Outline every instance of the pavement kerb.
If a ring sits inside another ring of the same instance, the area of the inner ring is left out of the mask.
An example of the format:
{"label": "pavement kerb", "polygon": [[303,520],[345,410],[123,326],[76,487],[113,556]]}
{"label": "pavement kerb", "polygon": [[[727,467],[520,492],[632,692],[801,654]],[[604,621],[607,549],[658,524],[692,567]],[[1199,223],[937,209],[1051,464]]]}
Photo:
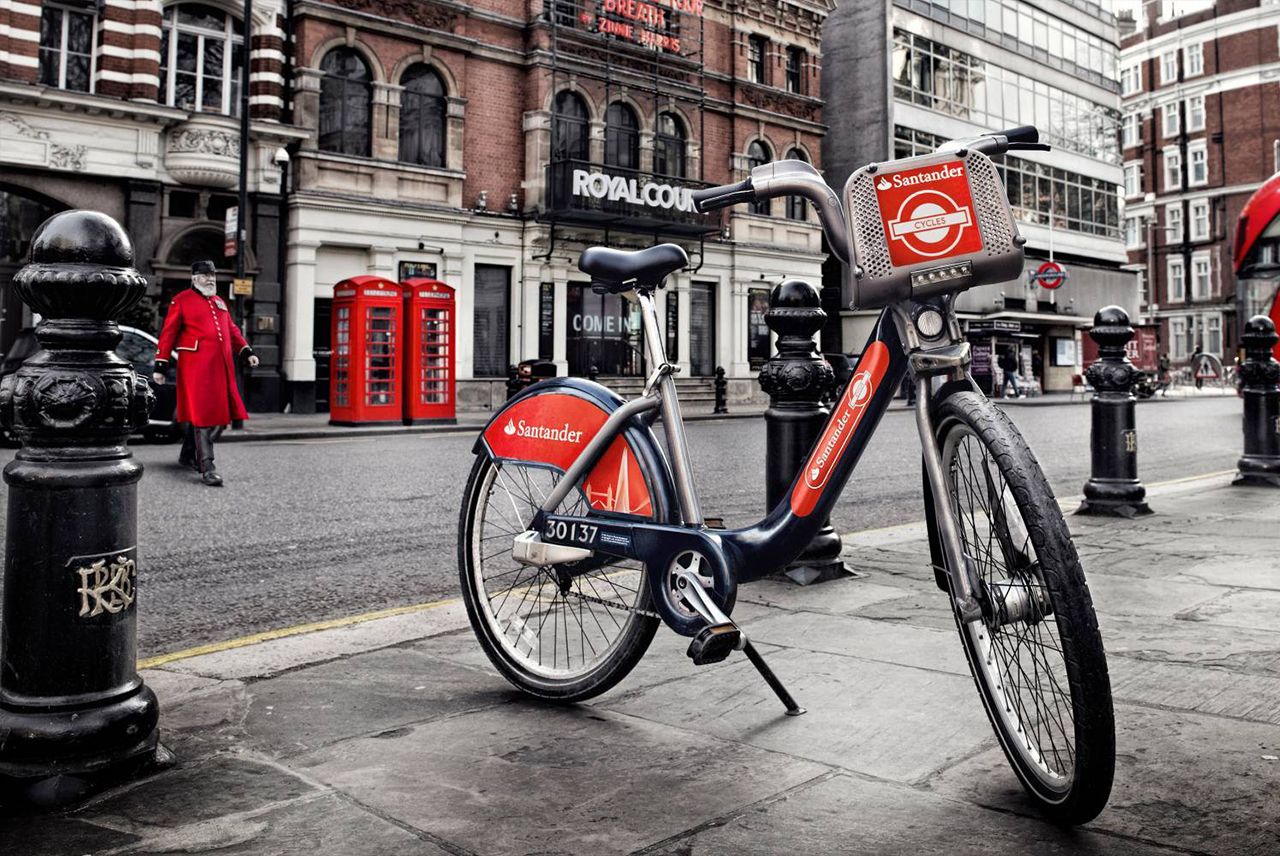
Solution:
{"label": "pavement kerb", "polygon": [[[333,619],[275,629],[142,659],[138,663],[139,671],[158,669],[220,679],[244,679],[261,678],[324,661],[463,630],[468,623],[462,599],[455,597],[357,614]],[[846,547],[886,546],[924,537],[924,520],[842,534]],[[1147,485],[1149,499],[1199,489],[1210,483],[1228,484],[1234,472],[1229,470],[1185,477]],[[1072,513],[1084,497],[1076,496],[1058,501],[1066,514]]]}

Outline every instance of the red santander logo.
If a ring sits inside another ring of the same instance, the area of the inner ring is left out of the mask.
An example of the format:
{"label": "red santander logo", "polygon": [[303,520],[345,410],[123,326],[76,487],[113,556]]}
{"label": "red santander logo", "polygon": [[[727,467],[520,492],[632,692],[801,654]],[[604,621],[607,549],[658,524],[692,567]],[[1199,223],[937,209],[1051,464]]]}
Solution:
{"label": "red santander logo", "polygon": [[966,170],[963,161],[909,169],[881,175],[875,182],[877,198],[893,265],[900,266],[939,260],[980,251],[982,247]]}

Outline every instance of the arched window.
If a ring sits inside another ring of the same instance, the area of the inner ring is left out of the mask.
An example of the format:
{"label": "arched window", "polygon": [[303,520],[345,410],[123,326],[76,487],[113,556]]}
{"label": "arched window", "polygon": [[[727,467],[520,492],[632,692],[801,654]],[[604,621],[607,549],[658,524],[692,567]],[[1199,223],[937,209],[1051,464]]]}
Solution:
{"label": "arched window", "polygon": [[615,102],[609,106],[606,113],[605,154],[605,165],[627,169],[639,169],[639,123],[635,113],[629,106],[621,102]]}
{"label": "arched window", "polygon": [[[807,204],[803,198],[798,196],[787,196],[786,201],[786,215],[787,219],[803,221],[808,219]],[[793,148],[787,153],[787,158],[808,163],[808,159],[805,153],[800,148]]]}
{"label": "arched window", "polygon": [[581,97],[570,91],[563,91],[557,94],[553,107],[552,128],[552,160],[573,160],[586,161],[589,157],[588,130],[588,110]]}
{"label": "arched window", "polygon": [[683,123],[674,113],[664,112],[658,116],[655,130],[654,151],[654,172],[659,175],[686,178],[686,149],[687,137]]}
{"label": "arched window", "polygon": [[170,7],[164,12],[160,56],[161,98],[166,104],[186,110],[237,115],[239,106],[239,88],[243,58],[243,30],[240,21],[215,8],[199,4],[183,4]]}
{"label": "arched window", "polygon": [[[750,169],[772,162],[772,154],[766,144],[758,140],[752,142],[747,149],[747,161]],[[771,215],[772,211],[771,200],[767,199],[750,203],[750,210],[752,214]]]}
{"label": "arched window", "polygon": [[372,77],[368,64],[356,50],[344,47],[328,52],[321,62],[322,79],[320,97],[319,146],[321,150],[351,155],[369,156],[371,152],[371,133]]}
{"label": "arched window", "polygon": [[402,77],[402,86],[399,133],[399,159],[405,162],[432,167],[444,167],[446,154],[446,90],[440,75],[427,65],[414,65]]}

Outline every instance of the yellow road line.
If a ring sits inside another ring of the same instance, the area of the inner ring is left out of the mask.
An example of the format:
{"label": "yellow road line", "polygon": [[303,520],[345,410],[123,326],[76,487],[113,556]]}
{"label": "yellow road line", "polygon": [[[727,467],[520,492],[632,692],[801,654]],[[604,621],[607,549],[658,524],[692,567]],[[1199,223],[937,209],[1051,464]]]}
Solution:
{"label": "yellow road line", "polygon": [[241,637],[181,650],[141,660],[136,664],[139,669],[155,668],[184,659],[240,648],[278,639],[320,631],[350,626],[380,619],[416,613],[460,602],[460,598],[450,598],[431,602],[384,609],[340,618],[265,631]]}

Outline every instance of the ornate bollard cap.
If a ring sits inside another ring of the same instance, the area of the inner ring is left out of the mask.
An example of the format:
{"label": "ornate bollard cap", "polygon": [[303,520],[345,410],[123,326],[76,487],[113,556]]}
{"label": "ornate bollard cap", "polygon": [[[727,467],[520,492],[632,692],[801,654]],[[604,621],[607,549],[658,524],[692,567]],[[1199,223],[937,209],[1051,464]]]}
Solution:
{"label": "ornate bollard cap", "polygon": [[765,315],[765,322],[770,329],[780,336],[791,335],[811,336],[819,330],[827,315],[821,308],[821,300],[819,290],[808,282],[797,279],[789,279],[780,283],[771,290],[769,301],[769,309]]}
{"label": "ornate bollard cap", "polygon": [[82,319],[109,321],[142,297],[146,288],[146,279],[133,267],[134,255],[130,240],[120,225],[112,218],[97,211],[72,210],[53,215],[38,228],[32,240],[29,263],[14,276],[14,284],[20,298],[35,311],[50,319]]}
{"label": "ornate bollard cap", "polygon": [[1109,305],[1098,310],[1094,317],[1094,325],[1089,332],[1090,337],[1099,344],[1100,348],[1121,348],[1134,336],[1135,332],[1130,323],[1130,318],[1128,314],[1122,307],[1115,305]]}
{"label": "ornate bollard cap", "polygon": [[1271,351],[1280,338],[1277,334],[1274,323],[1267,315],[1255,315],[1246,322],[1241,337],[1243,345],[1250,358],[1256,360],[1269,360]]}

